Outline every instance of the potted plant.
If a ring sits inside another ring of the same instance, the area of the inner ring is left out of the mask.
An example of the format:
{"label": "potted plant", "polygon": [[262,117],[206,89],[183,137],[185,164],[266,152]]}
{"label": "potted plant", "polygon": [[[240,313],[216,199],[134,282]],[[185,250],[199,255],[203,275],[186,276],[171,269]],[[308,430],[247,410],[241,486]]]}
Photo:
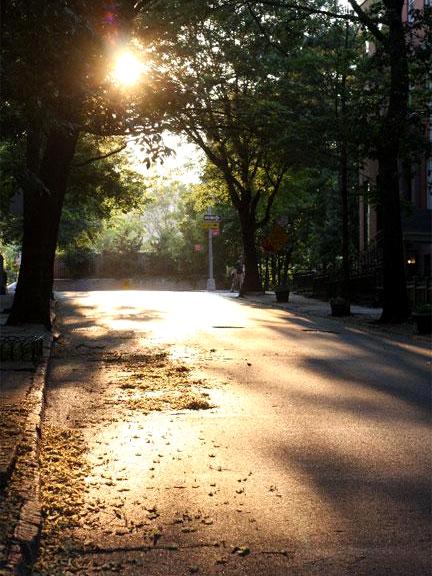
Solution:
{"label": "potted plant", "polygon": [[290,286],[287,284],[284,284],[277,286],[274,290],[276,297],[276,301],[279,302],[288,302],[289,300]]}
{"label": "potted plant", "polygon": [[330,298],[331,315],[337,317],[349,316],[351,314],[350,309],[350,303],[348,299],[341,296]]}
{"label": "potted plant", "polygon": [[430,334],[432,331],[432,305],[429,303],[426,304],[418,305],[413,312],[412,316],[416,324],[418,333],[421,334]]}

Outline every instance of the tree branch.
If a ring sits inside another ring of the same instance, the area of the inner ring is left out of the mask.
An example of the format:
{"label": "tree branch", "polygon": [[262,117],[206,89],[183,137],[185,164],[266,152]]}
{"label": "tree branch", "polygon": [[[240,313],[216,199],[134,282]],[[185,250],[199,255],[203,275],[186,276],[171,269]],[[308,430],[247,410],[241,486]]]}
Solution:
{"label": "tree branch", "polygon": [[[266,6],[277,8],[282,8],[296,10],[300,12],[304,12],[309,15],[316,14],[334,18],[352,21],[357,21],[360,19],[355,17],[352,13],[343,13],[326,10],[315,7],[304,5],[306,4],[300,4],[297,2],[290,2],[266,0],[262,0],[260,3]],[[250,2],[248,1],[245,3],[250,11]]]}
{"label": "tree branch", "polygon": [[257,228],[261,228],[269,222],[271,211],[272,206],[274,202],[276,196],[280,188],[282,181],[283,177],[288,169],[288,165],[286,163],[282,168],[275,182],[273,184],[273,180],[270,175],[268,170],[266,168],[266,175],[269,180],[273,185],[273,189],[268,199],[265,214],[263,218],[257,223]]}
{"label": "tree branch", "polygon": [[[262,0],[260,3],[269,7],[290,9],[305,13],[309,15],[316,14],[338,19],[354,22],[358,22],[367,28],[376,39],[382,43],[386,43],[386,37],[378,27],[379,19],[375,20],[370,17],[360,6],[356,0],[348,0],[357,16],[352,13],[343,13],[321,9],[296,2],[289,2],[270,0]],[[262,33],[265,33],[257,15],[253,11],[248,0],[245,4]],[[277,46],[273,44],[275,48],[281,50]]]}
{"label": "tree branch", "polygon": [[124,144],[118,148],[107,153],[103,155],[93,157],[86,160],[82,162],[73,164],[72,167],[82,167],[96,161],[107,158],[120,152],[126,148],[128,143]]}
{"label": "tree branch", "polygon": [[387,37],[381,31],[378,27],[377,23],[360,7],[356,0],[349,0],[349,2],[356,13],[358,17],[359,22],[366,27],[377,40],[386,45]]}

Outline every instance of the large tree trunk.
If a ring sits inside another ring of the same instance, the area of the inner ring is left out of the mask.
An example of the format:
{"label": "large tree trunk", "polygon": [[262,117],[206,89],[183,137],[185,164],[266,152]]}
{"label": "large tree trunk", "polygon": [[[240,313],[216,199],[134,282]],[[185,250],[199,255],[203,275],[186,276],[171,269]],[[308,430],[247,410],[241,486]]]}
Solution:
{"label": "large tree trunk", "polygon": [[342,288],[341,290],[342,296],[348,300],[350,299],[350,268],[349,245],[349,216],[348,193],[348,161],[347,144],[344,138],[341,145],[339,164],[339,189],[341,198],[342,232]]}
{"label": "large tree trunk", "polygon": [[[15,296],[11,312],[8,319],[8,324],[37,323],[51,329],[50,304],[53,287],[53,270],[59,225],[69,170],[74,153],[78,134],[58,127],[49,133],[45,150],[37,176],[46,189],[38,189],[30,184],[24,191],[24,213],[22,255],[21,264]],[[33,159],[28,165],[34,164]]]}
{"label": "large tree trunk", "polygon": [[250,214],[249,206],[243,208],[239,212],[242,240],[244,253],[245,277],[241,291],[241,295],[248,292],[262,292],[262,286],[259,271],[259,265],[256,244],[256,229],[255,216]]}
{"label": "large tree trunk", "polygon": [[[348,139],[346,134],[347,116],[347,74],[344,72],[341,79],[340,94],[340,122],[341,138],[339,156],[339,188],[341,200],[342,232],[342,296],[349,301],[350,299],[350,266],[349,243],[349,201],[348,178],[349,174],[348,165]],[[348,48],[349,30],[349,26],[347,21],[345,31],[345,39],[344,44],[346,51]]]}
{"label": "large tree trunk", "polygon": [[398,162],[395,149],[383,150],[379,158],[379,169],[378,186],[381,192],[383,241],[383,312],[380,319],[381,323],[396,323],[405,321],[409,315],[409,306],[406,286],[403,242],[400,209]]}
{"label": "large tree trunk", "polygon": [[380,321],[384,323],[401,322],[409,317],[409,306],[406,287],[400,201],[399,170],[398,161],[401,141],[406,126],[409,94],[409,79],[404,31],[402,20],[403,0],[385,0],[389,30],[388,47],[391,79],[388,108],[384,120],[378,147],[378,159],[379,171],[377,183],[382,207],[383,242],[383,311]]}

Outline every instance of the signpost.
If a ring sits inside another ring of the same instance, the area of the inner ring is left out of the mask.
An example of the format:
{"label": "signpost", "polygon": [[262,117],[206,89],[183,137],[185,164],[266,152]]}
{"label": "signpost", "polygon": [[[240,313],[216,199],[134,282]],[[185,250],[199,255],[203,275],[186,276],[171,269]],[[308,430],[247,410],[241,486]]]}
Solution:
{"label": "signpost", "polygon": [[219,215],[215,215],[211,214],[211,208],[209,208],[208,211],[208,213],[204,215],[204,222],[213,222],[218,223],[221,221],[221,217]]}
{"label": "signpost", "polygon": [[214,235],[218,235],[219,231],[219,222],[221,221],[221,217],[218,215],[213,215],[210,206],[207,212],[204,216],[204,220],[203,224],[204,228],[208,230],[208,260],[209,270],[207,284],[207,290],[212,291],[216,289],[216,287],[213,272],[213,247],[212,240]]}

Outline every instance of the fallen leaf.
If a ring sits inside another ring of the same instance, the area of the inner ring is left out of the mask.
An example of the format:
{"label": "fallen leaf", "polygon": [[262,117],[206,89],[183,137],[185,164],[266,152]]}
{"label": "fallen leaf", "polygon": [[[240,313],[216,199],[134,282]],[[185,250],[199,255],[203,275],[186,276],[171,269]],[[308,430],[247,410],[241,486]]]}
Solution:
{"label": "fallen leaf", "polygon": [[250,548],[243,546],[237,546],[233,548],[232,553],[243,557],[249,555],[251,551],[250,552]]}

